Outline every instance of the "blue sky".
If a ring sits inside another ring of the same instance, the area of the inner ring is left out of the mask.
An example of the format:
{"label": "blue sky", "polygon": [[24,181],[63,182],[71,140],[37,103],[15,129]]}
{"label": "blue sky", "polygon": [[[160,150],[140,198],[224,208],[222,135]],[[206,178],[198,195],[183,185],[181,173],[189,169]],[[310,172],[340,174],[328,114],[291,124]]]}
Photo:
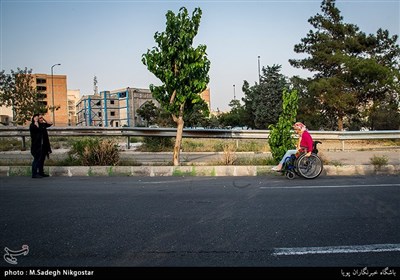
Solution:
{"label": "blue sky", "polygon": [[[156,45],[154,39],[154,34],[165,30],[165,15],[169,9],[177,13],[180,7],[185,6],[191,14],[195,7],[200,7],[203,13],[199,30],[194,45],[205,44],[211,64],[210,75],[211,105],[212,109],[226,110],[235,93],[237,99],[244,97],[241,88],[245,79],[252,85],[258,80],[258,55],[262,66],[282,65],[282,74],[289,77],[294,75],[307,76],[309,72],[294,68],[288,63],[288,59],[304,57],[293,51],[294,45],[300,42],[312,27],[306,20],[320,12],[321,0],[261,1],[143,1],[127,0],[123,1],[25,0],[0,0],[0,68],[8,73],[13,69],[28,67],[35,73],[50,74],[52,65],[62,63],[54,68],[54,74],[67,75],[67,89],[80,89],[82,95],[93,94],[93,77],[97,77],[99,91],[130,87],[148,88],[150,83],[160,83],[146,68],[141,61],[142,54]],[[379,0],[373,1],[363,0],[337,0],[336,5],[341,12],[344,22],[355,24],[366,34],[375,33],[379,28],[388,29],[391,35],[400,34],[400,0]]]}

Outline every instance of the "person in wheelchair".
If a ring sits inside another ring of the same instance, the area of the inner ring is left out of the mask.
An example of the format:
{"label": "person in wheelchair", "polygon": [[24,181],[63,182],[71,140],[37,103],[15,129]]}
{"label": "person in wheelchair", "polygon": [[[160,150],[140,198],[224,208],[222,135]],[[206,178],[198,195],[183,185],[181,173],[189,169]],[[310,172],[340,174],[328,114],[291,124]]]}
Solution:
{"label": "person in wheelchair", "polygon": [[272,170],[280,172],[286,159],[292,155],[298,155],[301,153],[306,153],[306,157],[310,156],[313,150],[313,140],[305,125],[301,122],[297,122],[292,126],[295,131],[299,136],[298,142],[296,146],[296,150],[288,150],[283,157],[277,166],[273,167]]}

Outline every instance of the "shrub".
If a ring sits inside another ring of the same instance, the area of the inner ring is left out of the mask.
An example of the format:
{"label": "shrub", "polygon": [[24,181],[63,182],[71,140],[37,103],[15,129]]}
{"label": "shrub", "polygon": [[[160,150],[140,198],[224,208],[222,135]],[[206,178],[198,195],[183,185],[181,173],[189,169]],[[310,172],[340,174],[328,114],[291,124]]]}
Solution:
{"label": "shrub", "polygon": [[90,166],[97,165],[102,166],[117,165],[119,162],[119,152],[117,143],[113,140],[107,139],[103,139],[91,137],[86,137],[73,143],[72,147],[69,153],[69,155],[72,159],[76,159],[81,165]]}
{"label": "shrub", "polygon": [[372,163],[375,167],[375,168],[379,170],[382,166],[384,166],[388,164],[388,157],[386,156],[379,156],[375,155],[370,159],[371,165]]}
{"label": "shrub", "polygon": [[[6,151],[21,150],[22,145],[20,139],[12,137],[13,138],[0,138],[0,151]],[[30,145],[30,143],[28,143],[27,147],[31,146]]]}
{"label": "shrub", "polygon": [[237,159],[237,157],[235,153],[236,152],[236,148],[231,144],[228,144],[224,145],[223,149],[222,164],[227,165],[234,165]]}

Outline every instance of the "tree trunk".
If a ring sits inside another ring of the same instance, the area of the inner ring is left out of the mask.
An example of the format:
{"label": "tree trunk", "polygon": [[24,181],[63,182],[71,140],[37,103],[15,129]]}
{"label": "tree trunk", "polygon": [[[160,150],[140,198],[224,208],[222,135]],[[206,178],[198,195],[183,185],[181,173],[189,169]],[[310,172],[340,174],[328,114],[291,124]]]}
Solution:
{"label": "tree trunk", "polygon": [[175,166],[179,166],[180,162],[179,163],[180,156],[180,152],[182,140],[183,128],[184,123],[183,118],[181,115],[177,120],[177,131],[174,149],[173,156],[173,165]]}
{"label": "tree trunk", "polygon": [[174,121],[177,123],[177,131],[174,149],[173,156],[173,165],[175,166],[179,166],[180,162],[179,163],[180,155],[180,151],[181,147],[183,130],[184,122],[183,118],[184,102],[182,105],[181,103],[179,115],[177,118],[175,115],[172,116]]}
{"label": "tree trunk", "polygon": [[338,129],[339,131],[343,131],[343,116],[339,116],[338,119]]}

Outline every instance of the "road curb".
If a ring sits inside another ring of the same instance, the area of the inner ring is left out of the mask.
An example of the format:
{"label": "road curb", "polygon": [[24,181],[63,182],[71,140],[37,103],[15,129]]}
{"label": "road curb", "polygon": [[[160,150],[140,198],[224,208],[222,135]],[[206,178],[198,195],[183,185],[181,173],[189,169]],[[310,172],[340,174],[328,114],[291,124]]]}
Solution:
{"label": "road curb", "polygon": [[[270,170],[272,166],[199,166],[194,166],[104,166],[49,166],[45,167],[45,172],[55,177],[60,176],[65,176],[69,177],[76,176],[148,176],[152,177],[157,176],[257,176],[281,174]],[[376,166],[370,165],[346,165],[340,166],[326,165],[321,175],[332,176],[376,175],[400,175],[400,165],[395,165]],[[31,166],[0,166],[0,177],[19,176],[30,176],[31,172]]]}

